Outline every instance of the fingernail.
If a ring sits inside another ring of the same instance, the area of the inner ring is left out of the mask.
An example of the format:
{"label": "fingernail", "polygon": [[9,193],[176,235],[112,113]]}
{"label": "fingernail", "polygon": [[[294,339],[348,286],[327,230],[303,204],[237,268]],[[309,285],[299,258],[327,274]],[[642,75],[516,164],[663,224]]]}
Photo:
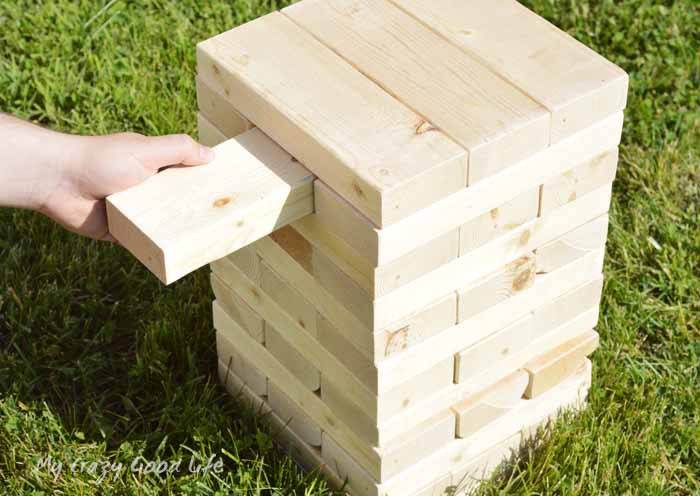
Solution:
{"label": "fingernail", "polygon": [[200,145],[200,155],[201,159],[207,162],[209,162],[213,160],[215,156],[215,153],[213,149],[209,147],[202,145]]}

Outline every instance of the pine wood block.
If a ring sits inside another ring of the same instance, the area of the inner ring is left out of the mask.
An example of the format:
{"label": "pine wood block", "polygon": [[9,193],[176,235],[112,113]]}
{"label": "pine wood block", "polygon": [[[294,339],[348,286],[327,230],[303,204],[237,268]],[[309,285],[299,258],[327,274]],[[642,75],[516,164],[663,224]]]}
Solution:
{"label": "pine wood block", "polygon": [[628,78],[624,71],[514,0],[480,0],[465,2],[450,0],[391,0],[397,5],[468,53],[472,54],[497,73],[518,87],[548,109],[552,115],[551,142],[555,143],[569,135],[625,108],[627,94]]}
{"label": "pine wood block", "polygon": [[[429,419],[390,445],[379,450],[382,457],[382,480],[388,479],[408,469],[425,457],[440,450],[454,440],[455,426],[455,415],[449,411],[445,411]],[[362,468],[327,432],[323,434],[322,456],[324,461],[332,467],[341,477],[348,477],[352,488],[352,481],[362,481],[365,488],[377,483],[373,477],[367,475],[367,471]]]}
{"label": "pine wood block", "polygon": [[536,266],[537,274],[547,274],[585,254],[593,252],[605,246],[609,224],[607,216],[603,216],[570,231],[553,241],[541,247],[536,250]]}
{"label": "pine wood block", "polygon": [[312,419],[322,430],[333,434],[351,455],[376,478],[381,477],[378,468],[382,462],[377,450],[363,442],[343,423],[337,420],[334,413],[327,407],[315,393],[309,390],[297,379],[287,371],[285,367],[263,346],[254,340],[214,302],[213,307],[214,325],[219,333],[224,333],[229,341],[241,355],[256,357],[256,364],[274,384],[283,389],[290,399]]}
{"label": "pine wood block", "polygon": [[[453,383],[454,371],[454,359],[451,357],[434,365],[427,370],[409,378],[390,391],[383,393],[378,397],[377,404],[372,410],[355,403],[346,394],[341,384],[326,380],[326,376],[322,374],[321,398],[336,414],[340,420],[346,423],[359,437],[376,446],[384,446],[388,442],[382,440],[382,433],[378,425],[395,418],[415,405],[420,404],[435,391],[444,389]],[[406,424],[406,430],[413,430],[413,424]]]}
{"label": "pine wood block", "polygon": [[255,242],[253,244],[240,249],[225,257],[239,269],[254,283],[259,285],[261,281],[261,262],[255,250]]}
{"label": "pine wood block", "polygon": [[466,288],[458,291],[458,322],[462,322],[475,315],[514,296],[515,295],[532,287],[537,275],[536,260],[534,252],[521,257],[490,274],[481,278]]}
{"label": "pine wood block", "polygon": [[459,231],[460,248],[458,252],[462,255],[483,245],[536,218],[538,214],[540,199],[540,187],[535,187],[519,195],[505,204],[477,217],[462,225]]}
{"label": "pine wood block", "polygon": [[199,141],[206,146],[213,147],[222,143],[228,139],[226,135],[218,129],[218,127],[210,121],[200,112],[197,113],[198,133]]}
{"label": "pine wood block", "polygon": [[607,212],[610,204],[612,185],[608,184],[544,216],[531,221],[435,270],[428,274],[374,301],[373,323],[375,329],[380,329],[398,320],[408,313],[424,307],[439,297],[460,289],[470,282],[479,279],[507,263],[511,262],[556,239],[572,229],[572,227],[579,226]]}
{"label": "pine wood block", "polygon": [[539,422],[544,415],[555,415],[563,408],[575,408],[579,406],[590,382],[590,369],[582,369],[579,373],[567,379],[545,394],[533,400],[522,401],[510,412],[476,433],[464,439],[454,439],[448,445],[394,476],[378,484],[344,449],[341,443],[335,443],[326,447],[325,436],[322,454],[326,462],[342,476],[346,476],[351,491],[358,495],[385,496],[400,494],[415,495],[419,487],[423,491],[444,481],[444,475],[449,474],[450,490],[456,493],[470,489],[479,481],[488,477],[495,468],[514,454],[520,446],[522,435],[533,423]]}
{"label": "pine wood block", "polygon": [[196,76],[196,83],[197,102],[200,113],[211,123],[227,137],[231,138],[243,133],[253,128],[252,123],[231,107],[224,96],[212,88],[202,76]]}
{"label": "pine wood block", "polygon": [[595,351],[599,344],[599,336],[597,332],[590,331],[557,347],[546,354],[526,364],[524,368],[529,376],[529,382],[525,391],[525,397],[532,398],[539,396],[576,371],[584,361],[586,357]]}
{"label": "pine wood block", "polygon": [[293,347],[288,345],[288,341],[281,336],[281,332],[286,332],[286,330],[277,331],[269,322],[265,322],[265,335],[266,337],[265,346],[276,359],[292,374],[311,391],[317,391],[321,385],[321,378],[319,370]]}
{"label": "pine wood block", "polygon": [[265,343],[264,320],[244,301],[217,275],[212,272],[210,279],[213,292],[216,299],[229,316],[233,319],[257,341],[261,343]]}
{"label": "pine wood block", "polygon": [[382,266],[410,252],[443,234],[459,227],[468,221],[499,207],[528,189],[537,187],[547,181],[586,162],[597,160],[599,155],[613,152],[619,143],[622,130],[623,114],[619,113],[597,123],[490,178],[446,197],[442,201],[421,210],[392,225],[378,229],[340,197],[317,182],[315,193],[316,207],[316,216],[322,224],[369,261],[374,266]]}
{"label": "pine wood block", "polygon": [[[531,288],[518,293],[496,305],[487,308],[453,327],[436,334],[427,340],[412,347],[395,359],[378,364],[383,380],[390,382],[425,369],[426,364],[434,363],[454,354],[456,350],[462,350],[484,339],[530,313],[543,305],[560,297],[600,275],[603,267],[604,252],[602,247],[596,250],[581,253],[568,260],[562,259],[560,265],[550,267],[548,271],[538,274]],[[592,222],[601,222],[600,218]],[[607,222],[605,215],[602,221]]]}
{"label": "pine wood block", "polygon": [[280,227],[308,214],[313,211],[312,177],[308,171],[292,160],[290,156],[256,128],[215,147],[216,158],[209,164],[203,166],[170,168],[150,178],[142,184],[107,198],[107,212],[111,234],[164,282],[168,284],[211,261],[229,254]]}
{"label": "pine wood block", "polygon": [[258,395],[262,396],[266,396],[268,392],[268,384],[267,377],[255,366],[250,361],[251,357],[238,352],[229,338],[220,332],[216,332],[217,354],[219,361],[223,363],[235,374],[242,379],[245,385]]}
{"label": "pine wood block", "polygon": [[470,177],[485,177],[543,149],[549,144],[550,115],[540,104],[484,66],[478,59],[462,51],[403,11],[383,0],[305,0],[284,9],[284,13],[356,67],[364,74],[425,118],[424,130],[440,129],[468,150]]}
{"label": "pine wood block", "polygon": [[218,368],[220,380],[230,394],[235,397],[243,395],[255,409],[266,415],[276,429],[273,433],[276,442],[287,452],[305,469],[309,471],[319,469],[326,477],[332,488],[340,489],[344,483],[336,473],[322,460],[320,448],[309,445],[297,434],[291,429],[288,422],[283,421],[267,403],[267,397],[257,395],[246,386],[243,381],[228,369],[225,364],[219,361]]}
{"label": "pine wood block", "polygon": [[519,354],[534,341],[544,336],[554,329],[589,309],[597,307],[600,301],[603,280],[601,275],[595,279],[545,305],[538,309],[531,315],[503,329],[460,352],[456,356],[456,382],[466,382],[472,377],[487,369],[492,364],[505,359],[510,356]]}
{"label": "pine wood block", "polygon": [[528,373],[520,370],[510,375],[474,396],[460,403],[453,408],[457,416],[456,436],[463,439],[476,432],[498,417],[504,415],[517,406],[528,384]]}
{"label": "pine wood block", "polygon": [[288,424],[291,430],[298,434],[301,439],[307,444],[311,446],[321,446],[321,430],[309,416],[290,400],[284,392],[272,382],[268,382],[268,397],[267,402],[271,409],[284,421]]}
{"label": "pine wood block", "polygon": [[214,89],[225,96],[239,112],[249,119],[353,205],[377,226],[388,225],[466,186],[467,153],[439,131],[425,132],[424,120],[367,78],[283,14],[272,13],[200,43],[197,48],[198,73],[212,83]]}
{"label": "pine wood block", "polygon": [[616,174],[618,158],[618,150],[616,149],[597,157],[593,160],[578,166],[548,181],[542,187],[540,212],[543,215],[561,206],[571,202],[605,184],[613,182]]}
{"label": "pine wood block", "polygon": [[263,261],[261,264],[261,276],[260,289],[265,293],[287,313],[298,325],[312,336],[316,337],[318,334],[316,326],[316,311],[312,304],[301,294],[285,281],[283,280]]}

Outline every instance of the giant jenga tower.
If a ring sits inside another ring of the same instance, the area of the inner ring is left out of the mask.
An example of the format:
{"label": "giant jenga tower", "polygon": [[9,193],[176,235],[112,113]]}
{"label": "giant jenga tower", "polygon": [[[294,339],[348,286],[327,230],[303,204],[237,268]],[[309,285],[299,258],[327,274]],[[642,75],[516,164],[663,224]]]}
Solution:
{"label": "giant jenga tower", "polygon": [[[591,383],[590,353],[598,346],[597,322],[612,183],[616,170],[628,79],[623,71],[513,0],[305,0],[202,42],[197,48],[200,139],[218,145],[216,166],[175,171],[140,192],[127,191],[111,203],[110,223],[122,214],[133,220],[117,237],[167,282],[218,257],[211,265],[220,377],[233,394],[243,393],[267,411],[295,456],[308,467],[320,466],[334,482],[356,495],[429,495],[472,488],[542,424],[564,408],[580,408]],[[170,197],[174,213],[152,205],[148,220],[137,219],[154,190]]]}

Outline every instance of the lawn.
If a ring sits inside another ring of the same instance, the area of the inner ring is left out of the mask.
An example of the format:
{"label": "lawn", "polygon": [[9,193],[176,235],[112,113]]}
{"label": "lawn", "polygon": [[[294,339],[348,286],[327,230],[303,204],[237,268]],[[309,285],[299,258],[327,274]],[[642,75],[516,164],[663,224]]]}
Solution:
{"label": "lawn", "polygon": [[[218,383],[207,269],[200,270],[166,289],[122,248],[75,237],[34,212],[2,210],[0,214],[0,494],[330,494],[322,475],[303,473],[276,445],[265,419],[230,397]],[[594,384],[588,409],[583,414],[557,423],[538,449],[528,450],[521,461],[481,488],[482,494],[699,494],[700,485],[700,1],[531,0],[527,5],[624,68],[630,75],[630,95],[612,208],[602,315],[598,327],[603,343],[594,356]],[[195,132],[194,45],[201,40],[284,5],[273,0],[232,0],[54,1],[0,1],[0,110],[64,131],[95,134],[129,130],[150,134]],[[138,456],[183,462],[183,469],[159,475],[129,468],[131,461]],[[224,470],[206,470],[207,463],[221,460]],[[197,474],[184,469],[188,463],[204,466]],[[41,465],[49,459],[64,467]],[[107,461],[113,466],[89,465]]]}

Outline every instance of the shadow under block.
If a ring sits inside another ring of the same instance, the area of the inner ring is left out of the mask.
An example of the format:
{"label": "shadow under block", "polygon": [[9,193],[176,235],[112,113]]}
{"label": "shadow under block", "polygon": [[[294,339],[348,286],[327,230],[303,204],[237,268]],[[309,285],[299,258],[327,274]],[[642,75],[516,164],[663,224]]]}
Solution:
{"label": "shadow under block", "polygon": [[313,211],[312,175],[283,150],[256,128],[215,147],[216,158],[209,164],[196,167],[174,167],[157,174],[142,184],[107,198],[107,213],[111,234],[167,285],[211,261],[226,255]]}

